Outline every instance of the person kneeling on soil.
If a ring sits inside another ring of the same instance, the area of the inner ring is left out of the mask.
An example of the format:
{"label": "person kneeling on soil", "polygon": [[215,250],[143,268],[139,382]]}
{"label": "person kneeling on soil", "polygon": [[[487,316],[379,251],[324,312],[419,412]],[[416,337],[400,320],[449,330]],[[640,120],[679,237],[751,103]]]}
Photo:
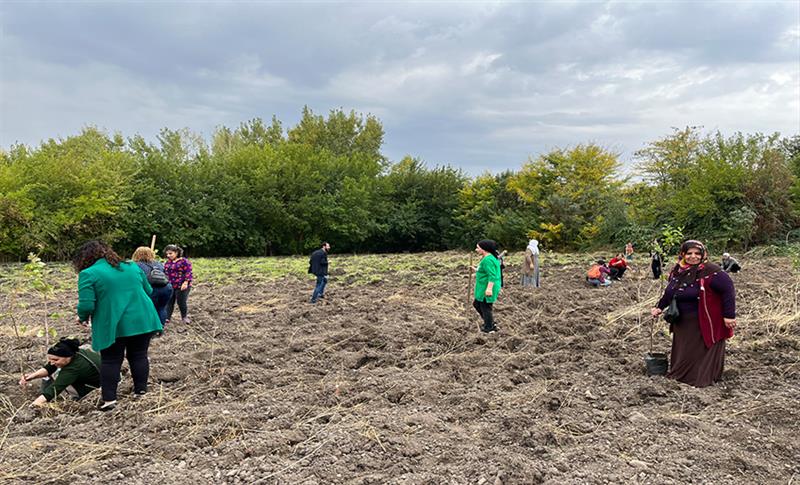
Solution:
{"label": "person kneeling on soil", "polygon": [[42,378],[41,395],[32,402],[31,406],[42,407],[48,402],[53,400],[62,392],[66,390],[75,400],[79,400],[93,390],[100,387],[100,355],[88,349],[80,349],[80,340],[63,338],[47,351],[47,357],[48,363],[38,370],[32,373],[23,375],[19,382],[20,386],[25,388],[30,381]]}
{"label": "person kneeling on soil", "polygon": [[493,304],[498,298],[501,287],[501,268],[496,243],[491,240],[482,240],[477,243],[475,251],[482,257],[477,268],[476,273],[474,296],[473,306],[484,321],[480,331],[486,333],[493,333],[499,330],[493,320]]}
{"label": "person kneeling on soil", "polygon": [[609,261],[610,276],[612,280],[617,280],[621,279],[628,267],[628,265],[622,253],[620,253]]}
{"label": "person kneeling on soil", "polygon": [[[600,259],[587,271],[586,281],[592,286],[597,287],[611,285],[610,275],[611,273],[604,260]],[[609,274],[609,278],[605,277]]]}
{"label": "person kneeling on soil", "polygon": [[741,267],[738,262],[735,258],[731,257],[729,253],[724,253],[722,256],[721,266],[723,271],[730,273],[736,273],[740,271]]}

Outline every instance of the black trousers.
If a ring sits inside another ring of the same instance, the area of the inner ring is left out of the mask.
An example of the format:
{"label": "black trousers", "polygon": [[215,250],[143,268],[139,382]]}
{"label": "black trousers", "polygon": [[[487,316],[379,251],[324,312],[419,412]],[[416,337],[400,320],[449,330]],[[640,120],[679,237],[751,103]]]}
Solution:
{"label": "black trousers", "polygon": [[474,307],[478,313],[482,318],[484,322],[483,327],[486,330],[492,330],[495,326],[493,318],[493,304],[482,301],[476,299],[472,302]]}
{"label": "black trousers", "polygon": [[111,346],[100,351],[101,357],[101,366],[100,370],[102,395],[103,400],[107,402],[116,400],[121,368],[124,357],[127,357],[134,385],[134,392],[146,392],[149,373],[149,365],[148,350],[152,333],[118,338]]}
{"label": "black trousers", "polygon": [[613,279],[620,279],[624,274],[627,268],[628,267],[612,267],[614,266],[610,267],[611,277]]}
{"label": "black trousers", "polygon": [[188,314],[188,297],[192,287],[187,287],[186,290],[174,289],[170,298],[167,310],[167,319],[171,320],[173,314],[176,300],[181,314],[181,318],[184,319]]}

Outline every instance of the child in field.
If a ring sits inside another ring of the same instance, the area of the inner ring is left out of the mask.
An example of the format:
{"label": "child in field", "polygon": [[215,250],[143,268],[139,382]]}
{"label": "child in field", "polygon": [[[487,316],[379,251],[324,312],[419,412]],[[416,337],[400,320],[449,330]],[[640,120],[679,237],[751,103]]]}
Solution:
{"label": "child in field", "polygon": [[625,259],[629,261],[632,260],[634,252],[633,244],[629,241],[626,245],[624,253],[625,255]]}
{"label": "child in field", "polygon": [[167,324],[171,321],[174,310],[175,303],[177,302],[181,315],[181,319],[182,323],[189,323],[188,310],[188,298],[192,285],[193,278],[192,271],[192,266],[188,259],[183,257],[183,249],[176,245],[172,244],[165,247],[165,255],[168,261],[164,264],[164,268],[173,289],[172,295],[170,299],[167,311]]}

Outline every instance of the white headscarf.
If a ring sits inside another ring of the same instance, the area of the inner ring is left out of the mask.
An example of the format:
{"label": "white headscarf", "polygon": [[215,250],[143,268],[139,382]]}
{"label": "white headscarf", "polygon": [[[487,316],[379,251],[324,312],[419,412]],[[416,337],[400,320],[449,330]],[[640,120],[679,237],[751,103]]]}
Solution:
{"label": "white headscarf", "polygon": [[539,254],[538,244],[539,244],[537,240],[533,239],[529,241],[528,249],[530,249],[533,255]]}

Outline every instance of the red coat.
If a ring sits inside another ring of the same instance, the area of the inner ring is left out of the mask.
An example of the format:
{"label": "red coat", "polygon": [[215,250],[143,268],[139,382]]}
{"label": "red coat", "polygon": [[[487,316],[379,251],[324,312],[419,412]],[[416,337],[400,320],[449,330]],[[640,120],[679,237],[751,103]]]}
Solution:
{"label": "red coat", "polygon": [[627,262],[623,259],[613,258],[609,261],[609,265],[614,267],[625,268],[627,267]]}

